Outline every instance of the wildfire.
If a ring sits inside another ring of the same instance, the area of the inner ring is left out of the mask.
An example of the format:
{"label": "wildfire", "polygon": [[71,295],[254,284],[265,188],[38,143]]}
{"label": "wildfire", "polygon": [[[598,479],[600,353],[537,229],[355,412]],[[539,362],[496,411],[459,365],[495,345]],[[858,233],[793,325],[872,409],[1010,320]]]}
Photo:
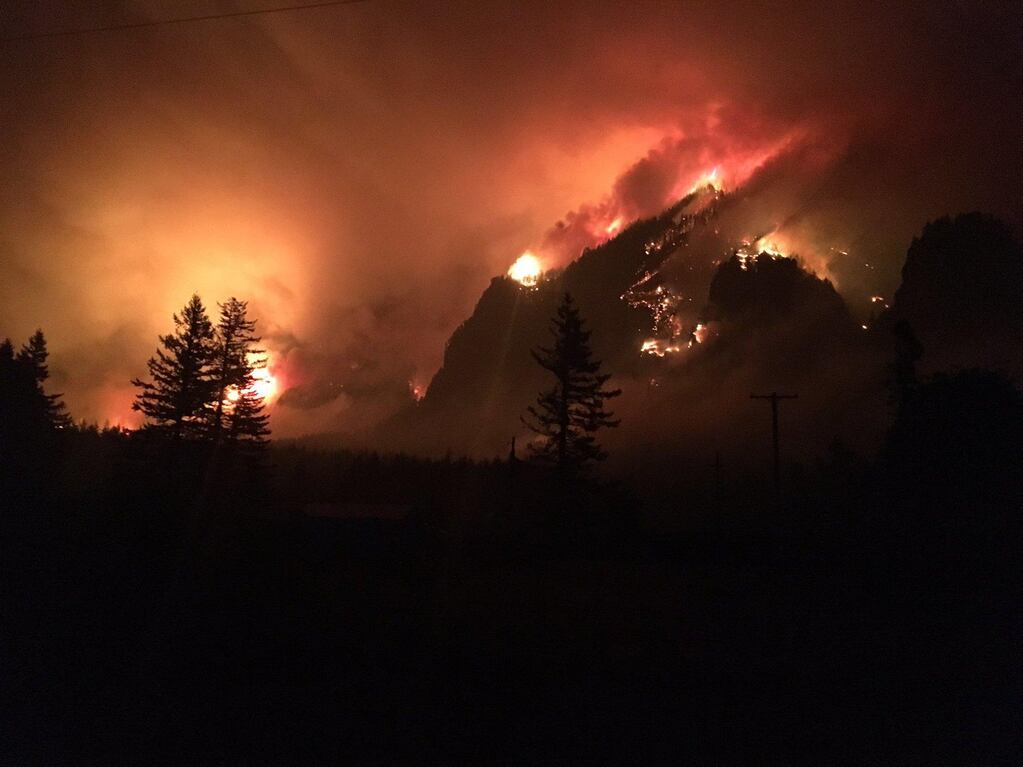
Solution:
{"label": "wildfire", "polygon": [[754,246],[754,250],[756,254],[766,253],[773,258],[783,257],[787,257],[787,254],[783,252],[778,244],[767,236],[757,240]]}
{"label": "wildfire", "polygon": [[743,240],[740,247],[736,249],[735,254],[738,258],[741,270],[747,270],[751,261],[755,260],[760,254],[766,254],[773,259],[782,258],[789,258],[790,254],[785,252],[772,233],[772,234],[762,236],[754,240]]}
{"label": "wildfire", "polygon": [[714,191],[719,192],[723,190],[723,185],[719,176],[719,169],[716,165],[715,167],[698,178],[690,190],[690,194],[706,188],[711,187]]}
{"label": "wildfire", "polygon": [[672,340],[651,338],[644,341],[641,347],[641,353],[654,355],[659,357],[663,357],[668,354],[680,351],[681,347]]}
{"label": "wildfire", "polygon": [[426,387],[423,385],[411,379],[408,383],[409,392],[416,402],[420,402],[426,394]]}
{"label": "wildfire", "polygon": [[606,227],[606,233],[610,235],[614,234],[620,230],[623,222],[622,217],[618,216]]}
{"label": "wildfire", "polygon": [[676,318],[674,322],[675,327],[670,338],[659,338],[655,337],[644,340],[641,346],[641,353],[661,357],[682,351],[683,348],[690,349],[696,344],[702,344],[706,339],[709,331],[705,323],[697,323],[688,333],[688,339],[683,347],[680,342],[683,335]]}
{"label": "wildfire", "polygon": [[271,400],[277,391],[277,381],[267,368],[261,368],[253,371],[253,382],[252,387],[255,394],[265,401]]}
{"label": "wildfire", "polygon": [[522,285],[528,287],[533,287],[537,284],[542,273],[542,268],[540,260],[534,255],[528,251],[522,254],[512,265],[507,272],[508,276]]}
{"label": "wildfire", "polygon": [[[277,379],[264,364],[263,368],[259,367],[252,371],[252,378],[251,391],[257,397],[267,403],[276,396],[279,387]],[[242,392],[236,385],[226,389],[224,404],[231,407],[241,399]],[[252,355],[249,361],[259,365],[264,358],[259,355]]]}

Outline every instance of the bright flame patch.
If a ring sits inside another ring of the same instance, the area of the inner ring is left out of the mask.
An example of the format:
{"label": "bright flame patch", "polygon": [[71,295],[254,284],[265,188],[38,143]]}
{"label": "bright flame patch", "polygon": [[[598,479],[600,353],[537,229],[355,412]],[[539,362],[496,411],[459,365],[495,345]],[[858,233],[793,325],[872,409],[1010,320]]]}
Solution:
{"label": "bright flame patch", "polygon": [[719,192],[723,190],[723,185],[719,175],[719,169],[716,165],[715,167],[701,176],[694,184],[690,190],[690,194],[706,188],[711,187],[714,191]]}
{"label": "bright flame patch", "polygon": [[274,376],[265,368],[261,368],[253,371],[252,375],[253,379],[252,387],[255,394],[265,401],[270,399],[277,393],[277,382]]}
{"label": "bright flame patch", "polygon": [[512,265],[508,271],[508,276],[514,280],[527,287],[533,287],[537,284],[542,273],[542,268],[540,260],[534,255],[527,251],[520,256]]}

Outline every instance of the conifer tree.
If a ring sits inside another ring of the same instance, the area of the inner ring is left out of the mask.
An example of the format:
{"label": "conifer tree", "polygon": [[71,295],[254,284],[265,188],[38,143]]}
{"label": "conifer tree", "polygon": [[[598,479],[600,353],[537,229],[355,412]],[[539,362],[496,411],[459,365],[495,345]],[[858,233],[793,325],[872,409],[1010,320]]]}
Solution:
{"label": "conifer tree", "polygon": [[23,346],[16,357],[16,362],[24,366],[25,374],[34,381],[33,396],[36,408],[46,426],[50,428],[65,428],[71,425],[71,419],[59,394],[47,394],[43,386],[49,377],[47,361],[49,355],[43,330],[38,329]]}
{"label": "conifer tree", "polygon": [[44,385],[49,376],[47,363],[48,353],[45,337],[41,330],[37,330],[16,354],[10,339],[5,339],[0,345],[0,436],[9,444],[37,438],[54,429],[70,427],[71,421],[59,394],[47,394]]}
{"label": "conifer tree", "polygon": [[248,366],[242,383],[239,387],[237,399],[232,402],[227,414],[224,437],[225,441],[249,449],[259,449],[265,446],[270,431],[268,425],[269,415],[264,412],[264,397],[256,390],[253,372],[259,367]]}
{"label": "conifer tree", "polygon": [[538,443],[530,444],[530,450],[538,461],[555,466],[563,477],[574,475],[592,463],[606,458],[606,454],[596,442],[595,434],[599,429],[619,426],[612,412],[605,410],[606,400],[619,396],[622,391],[604,389],[611,375],[600,372],[601,362],[592,358],[589,342],[591,331],[587,330],[570,295],[566,293],[549,328],[555,340],[552,348],[541,348],[531,353],[541,367],[553,374],[556,380],[552,388],[539,394],[536,405],[528,408],[530,419],[522,418],[523,423],[544,439]]}
{"label": "conifer tree", "polygon": [[240,443],[263,445],[268,432],[268,416],[264,412],[264,400],[255,387],[255,371],[265,367],[266,361],[263,350],[256,347],[261,339],[255,335],[256,322],[247,317],[247,302],[232,297],[221,306],[221,313],[216,332],[216,350],[213,372],[216,400],[208,405],[209,435],[216,442]]}
{"label": "conifer tree", "polygon": [[193,295],[180,314],[173,314],[175,329],[172,334],[159,337],[161,346],[147,364],[152,381],[146,382],[136,378],[131,382],[140,389],[132,408],[146,415],[146,427],[160,431],[175,439],[201,437],[207,424],[208,406],[215,394],[212,370],[216,348],[213,328],[199,295]]}

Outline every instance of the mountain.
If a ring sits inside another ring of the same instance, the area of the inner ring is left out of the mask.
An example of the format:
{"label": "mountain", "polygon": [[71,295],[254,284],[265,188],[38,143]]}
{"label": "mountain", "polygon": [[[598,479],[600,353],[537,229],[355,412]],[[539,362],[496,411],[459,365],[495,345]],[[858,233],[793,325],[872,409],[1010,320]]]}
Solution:
{"label": "mountain", "polygon": [[[809,271],[795,254],[784,253],[755,227],[771,225],[761,209],[739,190],[728,195],[710,186],[691,193],[655,217],[637,221],[616,236],[587,250],[563,269],[550,271],[528,286],[503,275],[492,280],[469,317],[447,341],[443,363],[420,402],[411,404],[377,429],[371,443],[422,453],[450,452],[485,457],[506,455],[511,438],[530,439],[519,417],[549,382],[529,352],[549,341],[548,324],[564,291],[572,294],[592,334],[593,350],[624,395],[614,404],[624,426],[604,436],[613,453],[647,466],[670,466],[676,474],[699,454],[723,446],[754,445],[750,424],[762,416],[748,398],[756,391],[787,390],[800,395],[799,405],[789,408],[788,422],[809,461],[837,437],[867,451],[877,444],[890,418],[889,381],[894,350],[893,327],[907,321],[924,346],[924,373],[963,364],[1023,370],[1023,251],[1008,229],[995,219],[975,213],[931,222],[909,248],[900,286],[889,309],[870,326],[855,321],[833,284]],[[760,460],[745,448],[733,460]]]}
{"label": "mountain", "polygon": [[[805,271],[797,260],[774,252],[756,252],[755,242],[722,229],[721,215],[736,203],[736,198],[709,187],[693,192],[657,216],[636,222],[612,239],[585,251],[564,269],[546,273],[531,287],[505,276],[493,278],[470,316],[450,337],[441,366],[422,399],[383,425],[376,436],[380,442],[418,452],[454,452],[484,456],[505,455],[511,437],[527,435],[518,417],[548,382],[529,352],[549,340],[548,324],[563,293],[570,291],[591,330],[595,354],[628,392],[666,384],[673,378],[698,376],[699,365],[715,366],[750,335],[776,342],[799,336],[789,346],[798,352],[805,347],[806,330],[817,340],[826,335],[845,343],[862,333],[831,284]],[[628,395],[622,405],[630,409]]]}
{"label": "mountain", "polygon": [[1023,373],[1023,247],[1006,225],[993,217],[976,212],[938,219],[926,225],[920,237],[914,239],[908,251],[902,274],[902,280],[885,321],[889,326],[901,320],[907,322],[924,348],[923,366],[931,371],[957,367],[983,366],[1001,368],[1017,376]]}

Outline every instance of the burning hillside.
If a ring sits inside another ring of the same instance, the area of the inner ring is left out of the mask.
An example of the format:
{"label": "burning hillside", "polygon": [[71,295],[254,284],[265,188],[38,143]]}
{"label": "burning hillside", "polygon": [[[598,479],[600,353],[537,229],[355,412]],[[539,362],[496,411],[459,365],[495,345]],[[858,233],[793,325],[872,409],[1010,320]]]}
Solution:
{"label": "burning hillside", "polygon": [[[593,332],[594,347],[627,391],[636,389],[629,381],[648,381],[655,375],[663,392],[670,377],[698,376],[690,364],[699,364],[695,348],[711,341],[733,343],[736,334],[750,333],[750,321],[774,326],[787,315],[821,311],[836,319],[823,324],[840,334],[854,323],[831,285],[805,269],[805,261],[783,249],[784,236],[776,227],[750,235],[751,217],[743,211],[750,203],[746,195],[725,192],[720,184],[702,183],[656,217],[635,221],[613,237],[587,250],[564,268],[542,270],[538,257],[527,252],[514,263],[506,277],[495,278],[480,300],[472,316],[455,332],[447,346],[443,365],[416,406],[388,424],[386,432],[410,448],[432,451],[459,449],[481,454],[495,453],[519,430],[518,415],[542,385],[542,374],[532,362],[530,350],[545,341],[547,323],[560,296],[567,291],[575,297]],[[690,358],[687,365],[668,364],[668,358]],[[771,268],[773,262],[785,262],[786,269]]]}

